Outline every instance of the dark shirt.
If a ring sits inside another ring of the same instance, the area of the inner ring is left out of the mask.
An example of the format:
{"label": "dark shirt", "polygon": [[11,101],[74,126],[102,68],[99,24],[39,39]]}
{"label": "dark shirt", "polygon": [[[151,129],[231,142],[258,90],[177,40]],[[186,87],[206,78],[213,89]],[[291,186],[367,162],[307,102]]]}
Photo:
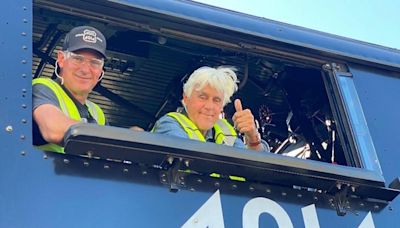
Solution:
{"label": "dark shirt", "polygon": [[[41,105],[46,104],[50,104],[58,107],[61,111],[61,107],[56,95],[50,88],[42,84],[34,84],[32,90],[32,112]],[[65,87],[61,85],[62,88],[75,104],[82,119],[82,122],[91,123],[97,123],[95,119],[91,116],[86,105],[81,104],[78,100],[75,99]],[[38,127],[37,123],[33,119],[33,144],[37,146],[47,144],[42,135]],[[57,80],[56,82],[60,84]]]}

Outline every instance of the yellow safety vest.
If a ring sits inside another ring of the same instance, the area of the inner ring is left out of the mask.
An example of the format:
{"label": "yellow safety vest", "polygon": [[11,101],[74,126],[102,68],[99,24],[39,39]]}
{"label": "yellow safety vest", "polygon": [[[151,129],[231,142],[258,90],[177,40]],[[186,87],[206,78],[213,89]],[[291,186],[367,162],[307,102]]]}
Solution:
{"label": "yellow safety vest", "polygon": [[[62,111],[65,115],[74,120],[81,121],[81,117],[77,108],[75,104],[72,100],[62,88],[58,83],[48,78],[35,78],[32,83],[33,85],[38,84],[42,84],[46,86],[52,90],[55,94],[59,102]],[[99,125],[105,125],[105,116],[103,112],[99,106],[91,101],[87,100],[86,102],[89,112]],[[49,143],[41,146],[36,147],[45,151],[49,151],[61,153],[64,153],[64,148],[56,144]]]}
{"label": "yellow safety vest", "polygon": [[[219,119],[213,127],[215,131],[214,138],[216,144],[224,144],[232,147],[237,137],[237,134],[235,130],[232,126],[226,119]],[[190,139],[192,139],[205,142],[206,141],[204,137],[196,126],[189,118],[182,114],[177,112],[171,112],[167,114],[167,115],[177,120],[178,122],[186,132]],[[244,177],[228,175],[229,179],[242,182],[247,181]],[[219,178],[222,176],[217,173],[211,173],[210,176],[212,177]]]}
{"label": "yellow safety vest", "polygon": [[[213,127],[215,131],[214,138],[216,144],[223,144],[231,146],[233,145],[237,137],[237,134],[234,128],[228,123],[226,119],[219,119]],[[171,112],[167,114],[167,115],[177,120],[187,134],[190,139],[192,139],[205,142],[206,140],[197,127],[189,118],[182,114],[177,112]]]}

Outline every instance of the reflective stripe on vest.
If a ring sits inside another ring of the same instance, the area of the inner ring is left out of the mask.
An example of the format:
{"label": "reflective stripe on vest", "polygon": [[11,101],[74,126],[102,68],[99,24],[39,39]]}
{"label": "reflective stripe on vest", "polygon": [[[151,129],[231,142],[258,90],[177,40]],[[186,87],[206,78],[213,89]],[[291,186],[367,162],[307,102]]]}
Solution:
{"label": "reflective stripe on vest", "polygon": [[180,113],[175,112],[171,112],[167,114],[167,115],[177,120],[189,137],[191,139],[192,139],[205,142],[206,141],[204,137],[200,131],[192,121],[184,115]]}
{"label": "reflective stripe on vest", "polygon": [[96,121],[99,125],[105,125],[105,116],[101,108],[96,104],[88,100],[86,100],[86,105],[88,108],[89,112],[91,115]]}
{"label": "reflective stripe on vest", "polygon": [[237,135],[235,129],[228,123],[226,119],[219,119],[215,125],[214,124],[215,133],[215,137],[214,137],[217,144],[222,144],[222,142],[226,145],[233,146],[234,143],[237,137]]}
{"label": "reflective stripe on vest", "polygon": [[[215,133],[214,139],[216,144],[223,144],[231,146],[233,145],[237,137],[236,131],[234,129],[225,119],[219,119],[215,125],[213,126]],[[180,113],[175,112],[171,112],[167,114],[167,115],[177,120],[187,134],[190,139],[192,139],[205,142],[206,141],[204,137],[200,131],[190,119],[184,115]]]}
{"label": "reflective stripe on vest", "polygon": [[[52,90],[56,96],[58,100],[61,110],[65,115],[72,119],[77,121],[81,121],[81,117],[77,108],[75,104],[58,83],[48,78],[37,78],[32,81],[32,85],[38,84],[42,84],[46,86]],[[105,125],[105,116],[103,112],[100,107],[96,104],[92,102],[87,100],[86,103],[89,112],[99,125]],[[55,152],[64,153],[64,148],[55,144],[45,144],[47,145],[38,146],[39,149],[47,151],[51,151]]]}

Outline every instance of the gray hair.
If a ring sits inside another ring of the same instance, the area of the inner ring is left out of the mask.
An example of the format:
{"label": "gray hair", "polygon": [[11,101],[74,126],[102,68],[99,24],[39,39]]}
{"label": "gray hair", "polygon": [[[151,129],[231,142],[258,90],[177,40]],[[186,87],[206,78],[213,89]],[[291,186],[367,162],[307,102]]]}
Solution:
{"label": "gray hair", "polygon": [[237,76],[235,72],[237,70],[234,67],[222,66],[215,68],[205,66],[199,68],[192,73],[186,83],[184,84],[183,89],[184,94],[188,97],[190,97],[194,88],[197,92],[202,89],[207,85],[209,85],[218,91],[223,93],[223,106],[230,102],[230,99],[233,93],[237,91],[238,87],[236,83],[238,83]]}

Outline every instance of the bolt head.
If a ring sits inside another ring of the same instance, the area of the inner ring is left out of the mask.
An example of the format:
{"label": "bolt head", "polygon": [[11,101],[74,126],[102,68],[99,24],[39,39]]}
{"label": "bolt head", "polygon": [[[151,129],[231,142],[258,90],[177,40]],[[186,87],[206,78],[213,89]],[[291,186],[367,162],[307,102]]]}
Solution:
{"label": "bolt head", "polygon": [[13,131],[13,127],[10,125],[8,126],[6,126],[5,130],[8,132],[12,132]]}

